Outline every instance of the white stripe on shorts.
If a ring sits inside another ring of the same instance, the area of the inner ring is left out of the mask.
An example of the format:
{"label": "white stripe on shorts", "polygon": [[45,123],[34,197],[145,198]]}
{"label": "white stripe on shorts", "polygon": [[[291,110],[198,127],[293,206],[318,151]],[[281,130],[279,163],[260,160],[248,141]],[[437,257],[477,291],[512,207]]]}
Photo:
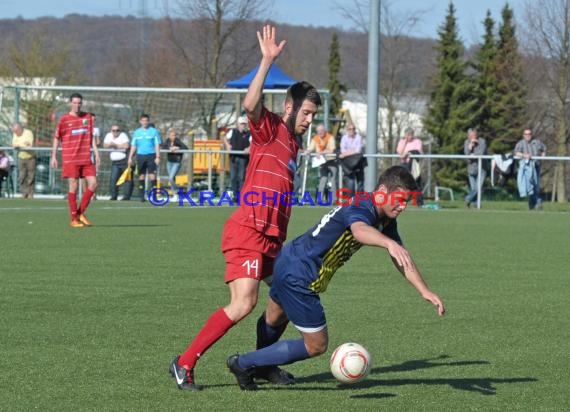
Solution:
{"label": "white stripe on shorts", "polygon": [[299,330],[300,332],[309,333],[315,333],[320,331],[326,328],[326,324],[325,324],[321,326],[309,328],[310,327],[301,327],[294,324],[293,324],[295,328]]}

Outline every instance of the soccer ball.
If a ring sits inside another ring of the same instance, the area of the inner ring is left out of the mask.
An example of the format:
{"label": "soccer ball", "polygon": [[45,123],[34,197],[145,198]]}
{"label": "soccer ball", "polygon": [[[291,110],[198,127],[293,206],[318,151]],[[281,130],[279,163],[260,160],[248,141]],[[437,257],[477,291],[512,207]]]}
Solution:
{"label": "soccer ball", "polygon": [[371,369],[372,359],[366,348],[359,344],[355,343],[344,343],[336,348],[331,357],[330,362],[330,368],[333,375],[337,380],[343,383],[354,383],[360,381],[366,377]]}

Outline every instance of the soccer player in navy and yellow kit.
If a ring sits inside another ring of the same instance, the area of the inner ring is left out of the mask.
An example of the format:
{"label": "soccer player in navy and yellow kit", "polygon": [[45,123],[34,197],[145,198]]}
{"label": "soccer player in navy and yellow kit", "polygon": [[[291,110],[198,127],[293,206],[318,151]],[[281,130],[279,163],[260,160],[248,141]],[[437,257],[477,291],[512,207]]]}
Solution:
{"label": "soccer player in navy and yellow kit", "polygon": [[[92,114],[81,111],[83,101],[82,94],[75,93],[70,96],[70,111],[62,116],[58,123],[54,137],[50,163],[52,168],[58,168],[57,155],[57,149],[61,141],[62,149],[62,177],[67,178],[69,183],[68,202],[71,218],[71,227],[78,227],[91,226],[90,221],[85,217],[85,212],[97,188],[96,167],[100,163],[100,159],[96,143],[93,137],[94,120]],[[84,192],[79,207],[77,207],[77,197],[78,181],[82,177],[87,183],[87,187]],[[93,149],[94,159],[90,156]]]}
{"label": "soccer player in navy and yellow kit", "polygon": [[365,199],[354,198],[349,206],[340,206],[332,210],[307,232],[285,245],[276,259],[273,279],[266,311],[266,322],[275,328],[290,321],[301,333],[303,339],[279,341],[267,347],[241,355],[233,355],[228,360],[228,366],[237,379],[240,388],[247,390],[257,390],[253,377],[257,368],[288,364],[322,354],[327,350],[328,338],[325,314],[318,295],[325,291],[335,272],[363,245],[377,246],[387,250],[395,266],[424,298],[435,306],[441,317],[445,311],[442,299],[428,288],[410,254],[403,245],[398,233],[396,218],[406,209],[406,194],[417,190],[414,177],[402,166],[395,166],[386,170],[379,178],[377,190]]}
{"label": "soccer player in navy and yellow kit", "polygon": [[[291,202],[279,202],[281,194],[292,191],[298,148],[296,136],[304,134],[309,127],[321,103],[320,97],[316,89],[305,81],[297,83],[288,88],[282,117],[268,111],[262,104],[262,92],[266,77],[272,64],[281,53],[285,45],[285,41],[276,44],[275,28],[267,24],[257,35],[262,55],[261,62],[245,96],[243,106],[248,117],[252,139],[250,147],[250,159],[241,193],[255,192],[260,202],[241,201],[239,207],[225,224],[221,244],[226,263],[225,280],[230,290],[230,303],[211,314],[202,328],[183,354],[172,361],[170,370],[180,389],[199,390],[194,379],[194,368],[199,358],[232,327],[254,310],[258,299],[259,283],[273,273],[273,262],[285,239],[291,211]],[[257,370],[256,377],[278,384],[288,384],[293,382],[293,376],[276,367]],[[267,346],[278,340],[285,328],[283,324],[275,329],[265,324],[265,316],[260,316],[257,329],[268,330],[266,339],[258,342],[258,347]]]}

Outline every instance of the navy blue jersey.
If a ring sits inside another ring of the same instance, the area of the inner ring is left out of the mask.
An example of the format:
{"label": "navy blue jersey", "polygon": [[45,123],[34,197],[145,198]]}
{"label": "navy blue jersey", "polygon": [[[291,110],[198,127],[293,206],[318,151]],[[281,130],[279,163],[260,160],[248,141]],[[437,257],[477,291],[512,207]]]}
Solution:
{"label": "navy blue jersey", "polygon": [[385,217],[380,217],[372,201],[371,199],[360,201],[358,205],[340,206],[333,209],[322,218],[319,223],[292,241],[286,244],[277,259],[285,259],[292,265],[296,266],[300,270],[291,273],[308,281],[310,289],[317,293],[324,292],[333,275],[362,245],[353,237],[350,227],[353,223],[361,222],[377,228],[380,232],[402,245],[402,242],[398,233],[396,220]]}

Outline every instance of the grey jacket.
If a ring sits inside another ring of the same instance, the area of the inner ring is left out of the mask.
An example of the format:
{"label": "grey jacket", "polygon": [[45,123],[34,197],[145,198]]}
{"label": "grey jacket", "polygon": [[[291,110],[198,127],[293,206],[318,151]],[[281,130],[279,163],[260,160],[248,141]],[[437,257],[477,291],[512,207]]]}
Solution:
{"label": "grey jacket", "polygon": [[[484,138],[478,137],[477,141],[477,145],[471,151],[470,146],[470,139],[465,139],[464,144],[464,155],[484,155],[487,153],[487,149],[486,142]],[[467,169],[469,175],[477,175],[478,171],[478,159],[474,158],[475,159],[467,159],[468,166]],[[483,160],[483,166],[485,163]]]}

